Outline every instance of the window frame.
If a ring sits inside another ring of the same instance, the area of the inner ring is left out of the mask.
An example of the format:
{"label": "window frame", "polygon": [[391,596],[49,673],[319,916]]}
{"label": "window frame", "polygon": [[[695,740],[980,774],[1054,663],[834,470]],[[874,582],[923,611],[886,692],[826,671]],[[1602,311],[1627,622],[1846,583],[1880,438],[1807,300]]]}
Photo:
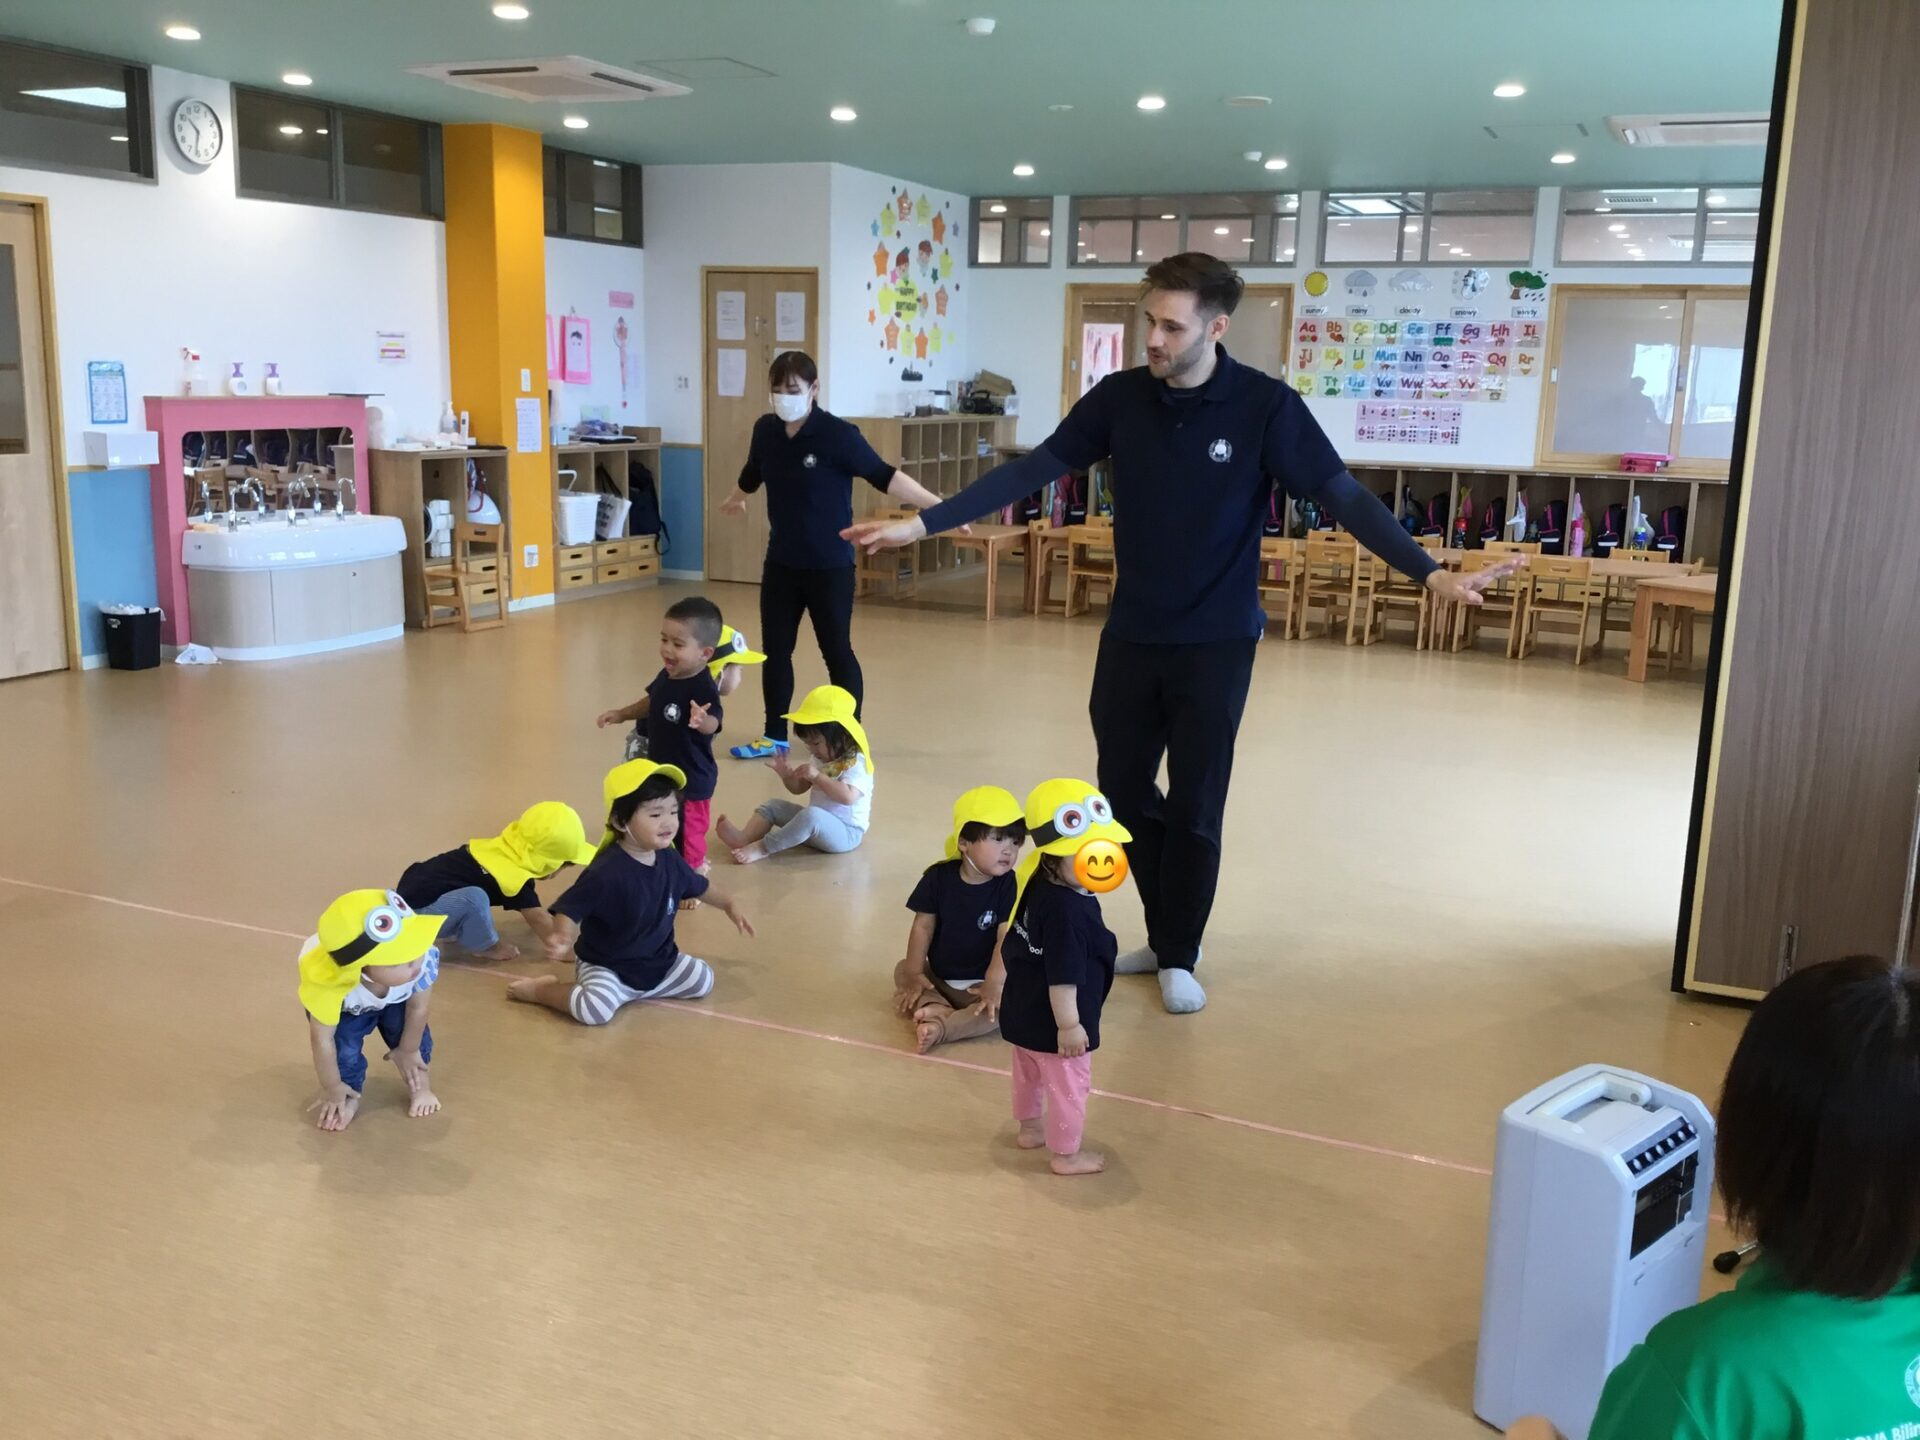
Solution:
{"label": "window frame", "polygon": [[[986,195],[971,197],[969,204],[971,219],[971,234],[968,241],[968,268],[1003,270],[1014,269],[1043,270],[1053,268],[1055,217],[1056,204],[1053,196]],[[1010,250],[1024,257],[1023,235],[1019,227],[1030,221],[1041,221],[1048,227],[1046,260],[1004,259]],[[980,260],[980,246],[983,222],[1002,224],[1002,259],[993,263]],[[1043,199],[1047,206],[1046,216],[1013,213],[1012,207],[1017,204],[1032,204]],[[1006,216],[986,215],[983,208],[992,203],[1005,203],[1010,207]],[[1008,221],[1013,222],[1014,233],[1009,244]]]}
{"label": "window frame", "polygon": [[[1156,195],[1136,194],[1076,194],[1069,196],[1067,227],[1074,244],[1067,252],[1065,264],[1068,269],[1107,270],[1142,269],[1155,262],[1134,257],[1139,248],[1139,227],[1143,221],[1164,223],[1159,214],[1099,215],[1083,217],[1095,221],[1127,221],[1131,224],[1130,257],[1124,261],[1079,260],[1077,240],[1083,202],[1146,201],[1164,202],[1174,211],[1178,234],[1173,254],[1195,250],[1189,226],[1247,219],[1252,225],[1252,241],[1247,258],[1230,262],[1238,269],[1283,269],[1298,266],[1299,221],[1303,191],[1259,188],[1248,190],[1223,190]],[[1274,201],[1294,200],[1292,208],[1281,204],[1243,214],[1219,214],[1204,203],[1226,195],[1258,196]],[[1272,260],[1276,248],[1275,221],[1295,221],[1294,260]]]}
{"label": "window frame", "polygon": [[[1763,182],[1695,182],[1652,185],[1602,184],[1563,188],[1556,221],[1553,265],[1572,270],[1663,268],[1753,271],[1756,260],[1709,260],[1704,258],[1708,222],[1715,216],[1758,215],[1761,207],[1730,209],[1708,205],[1707,196],[1715,190],[1764,189]],[[1695,189],[1692,258],[1684,260],[1566,260],[1564,254],[1566,223],[1570,215],[1586,216],[1609,213],[1625,217],[1648,216],[1682,216],[1686,210],[1668,208],[1638,209],[1569,209],[1564,198],[1569,189],[1612,191]],[[1757,257],[1759,237],[1756,233],[1755,248]]]}
{"label": "window frame", "polygon": [[[1373,265],[1421,266],[1442,265],[1460,267],[1470,260],[1475,267],[1486,265],[1532,265],[1536,246],[1540,203],[1537,187],[1509,186],[1452,186],[1443,188],[1379,187],[1321,191],[1316,254],[1323,265],[1342,267]],[[1327,234],[1330,221],[1363,217],[1333,215],[1330,207],[1337,199],[1371,197],[1418,202],[1418,208],[1403,209],[1393,217],[1396,221],[1396,258],[1386,259],[1327,260]],[[1519,256],[1432,257],[1430,250],[1435,214],[1447,217],[1526,218],[1530,223],[1526,254]],[[1442,195],[1495,192],[1528,197],[1527,208],[1435,211],[1435,198]],[[1406,255],[1405,220],[1420,220],[1419,254]]]}
{"label": "window frame", "polygon": [[[235,83],[230,86],[229,122],[236,195],[241,199],[300,205],[401,218],[444,222],[445,214],[441,124],[411,116],[340,104],[314,97]],[[243,95],[279,102],[296,103],[327,111],[329,119],[329,167],[331,197],[327,199],[249,188],[242,175],[240,107]],[[421,129],[423,165],[421,173],[422,209],[417,213],[387,207],[349,202],[346,198],[345,120],[352,116],[413,125]]]}
{"label": "window frame", "polygon": [[126,170],[68,164],[0,150],[0,163],[38,171],[157,185],[157,155],[150,66],[144,63],[64,46],[50,45],[11,36],[0,36],[0,41],[12,47],[121,67],[128,75],[128,140],[135,166]]}
{"label": "window frame", "polygon": [[[550,238],[644,250],[644,214],[643,165],[637,163],[542,142],[543,226],[545,235]],[[547,188],[551,175],[550,166],[555,158],[561,161],[563,186],[565,160],[572,158],[604,164],[620,170],[622,193],[621,201],[622,235],[619,239],[576,233],[565,229],[566,199],[563,190],[559,211],[561,229],[546,228],[549,198]]]}

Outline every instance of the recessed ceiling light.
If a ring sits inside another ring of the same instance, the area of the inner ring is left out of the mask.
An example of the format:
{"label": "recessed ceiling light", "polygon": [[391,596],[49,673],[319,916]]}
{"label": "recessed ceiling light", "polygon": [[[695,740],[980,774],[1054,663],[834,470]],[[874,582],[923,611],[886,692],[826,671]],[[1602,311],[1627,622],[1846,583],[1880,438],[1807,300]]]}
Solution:
{"label": "recessed ceiling light", "polygon": [[1259,150],[1249,150],[1243,153],[1243,158],[1250,162],[1259,162],[1262,158],[1263,152]]}
{"label": "recessed ceiling light", "polygon": [[280,134],[288,136],[298,136],[304,133],[302,126],[290,124],[284,124],[278,127]]}
{"label": "recessed ceiling light", "polygon": [[1629,227],[1623,223],[1616,222],[1608,226],[1609,231],[1616,234],[1624,234]]}
{"label": "recessed ceiling light", "polygon": [[198,41],[201,37],[201,32],[189,25],[183,24],[175,24],[164,28],[165,37],[180,41]]}
{"label": "recessed ceiling light", "polygon": [[1709,206],[1719,206],[1725,203],[1725,196],[1717,193],[1709,193],[1706,198],[1706,204]]}
{"label": "recessed ceiling light", "polygon": [[1527,93],[1525,85],[1515,82],[1503,82],[1495,87],[1492,93],[1496,98],[1507,99],[1519,98]]}
{"label": "recessed ceiling light", "polygon": [[1034,167],[1030,164],[1024,162],[1015,165],[1012,172],[1016,177],[1023,178],[1032,177],[1035,172]]}
{"label": "recessed ceiling light", "polygon": [[[116,134],[109,136],[109,140],[114,143],[129,143],[129,136]],[[1715,223],[1725,223],[1716,221]]]}
{"label": "recessed ceiling light", "polygon": [[838,105],[829,110],[831,120],[842,123],[850,123],[858,119],[857,111],[853,107],[845,105]]}
{"label": "recessed ceiling light", "polygon": [[985,17],[967,18],[963,23],[967,32],[974,37],[981,38],[991,36],[995,31],[997,22],[993,18]]}
{"label": "recessed ceiling light", "polygon": [[1292,258],[1296,251],[1292,248],[1288,248],[1283,251],[1283,258]]}
{"label": "recessed ceiling light", "polygon": [[510,21],[520,21],[528,19],[530,12],[526,6],[512,3],[495,4],[492,8],[492,13],[498,19]]}
{"label": "recessed ceiling light", "polygon": [[1449,253],[1458,256],[1467,254],[1462,247],[1455,246],[1450,248]]}
{"label": "recessed ceiling light", "polygon": [[1337,228],[1351,228],[1351,221],[1339,221],[1335,223]]}
{"label": "recessed ceiling light", "polygon": [[1719,218],[1715,218],[1710,221],[1711,225],[1719,226],[1723,226],[1729,223],[1726,219]]}
{"label": "recessed ceiling light", "polygon": [[565,116],[562,123],[565,128],[576,130],[583,130],[589,128],[589,122],[585,117],[574,115]]}
{"label": "recessed ceiling light", "polygon": [[1143,111],[1156,112],[1165,108],[1167,102],[1164,97],[1153,94],[1140,96],[1136,103],[1137,108]]}
{"label": "recessed ceiling light", "polygon": [[1051,232],[1049,227],[1041,227],[1038,232],[1041,237],[1045,238],[1050,237]]}
{"label": "recessed ceiling light", "polygon": [[1176,219],[1176,215],[1171,213],[1161,214],[1159,218],[1163,221],[1171,221]]}
{"label": "recessed ceiling light", "polygon": [[1047,106],[1048,111],[1054,113],[1063,113],[1072,111],[1075,107],[1070,103],[1052,103]]}
{"label": "recessed ceiling light", "polygon": [[1269,171],[1282,171],[1289,167],[1287,160],[1281,157],[1271,157],[1264,162],[1264,168]]}
{"label": "recessed ceiling light", "polygon": [[1417,221],[1409,221],[1403,228],[1406,234],[1418,234],[1421,224]]}
{"label": "recessed ceiling light", "polygon": [[290,71],[282,75],[282,82],[288,86],[299,87],[304,87],[312,85],[312,77],[304,72]]}
{"label": "recessed ceiling light", "polygon": [[1135,254],[1136,258],[1144,258],[1144,249],[1136,249]]}
{"label": "recessed ceiling light", "polygon": [[1254,94],[1226,96],[1223,104],[1232,108],[1258,108],[1270,106],[1273,102],[1272,97]]}
{"label": "recessed ceiling light", "polygon": [[1550,158],[1552,163],[1558,165],[1574,164],[1577,158],[1575,153],[1564,151],[1554,153]]}
{"label": "recessed ceiling light", "polygon": [[314,133],[319,136],[327,136],[331,132],[326,128],[316,128]]}
{"label": "recessed ceiling light", "polygon": [[994,214],[1004,214],[1007,210],[1007,205],[997,202],[989,206],[989,213]]}
{"label": "recessed ceiling light", "polygon": [[1218,236],[1226,236],[1231,232],[1228,226],[1215,226],[1213,233]]}

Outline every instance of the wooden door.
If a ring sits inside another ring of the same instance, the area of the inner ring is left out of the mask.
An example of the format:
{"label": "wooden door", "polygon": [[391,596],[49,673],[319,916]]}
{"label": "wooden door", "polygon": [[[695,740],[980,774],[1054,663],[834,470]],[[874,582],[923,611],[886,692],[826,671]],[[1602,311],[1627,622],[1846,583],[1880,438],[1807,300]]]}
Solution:
{"label": "wooden door", "polygon": [[1287,377],[1291,357],[1292,307],[1292,286],[1288,284],[1248,284],[1233,317],[1224,343],[1236,361],[1277,378]]}
{"label": "wooden door", "polygon": [[0,555],[0,679],[65,668],[68,663],[68,609],[56,493],[65,476],[50,419],[42,261],[34,211],[23,205],[0,202]]}
{"label": "wooden door", "polygon": [[[1141,291],[1139,285],[1069,285],[1063,363],[1062,414],[1097,382],[1101,368],[1130,368],[1146,364]],[[1234,359],[1278,378],[1287,375],[1292,312],[1292,286],[1287,284],[1249,284],[1236,310],[1225,342]]]}
{"label": "wooden door", "polygon": [[[818,361],[818,270],[707,269],[704,276],[703,449],[706,500],[706,574],[709,579],[757,583],[770,534],[764,496],[750,498],[746,518],[720,514],[719,507],[733,489],[747,456],[753,424],[767,412],[768,369],[778,352],[803,349]],[[796,302],[802,313],[798,339],[793,339]],[[787,319],[789,338],[780,339],[782,315]]]}

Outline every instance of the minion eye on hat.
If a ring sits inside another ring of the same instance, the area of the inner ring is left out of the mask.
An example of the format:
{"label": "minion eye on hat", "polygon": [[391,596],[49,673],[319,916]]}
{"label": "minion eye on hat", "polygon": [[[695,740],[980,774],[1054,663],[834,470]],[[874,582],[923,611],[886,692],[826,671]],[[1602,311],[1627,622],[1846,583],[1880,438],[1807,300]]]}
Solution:
{"label": "minion eye on hat", "polygon": [[444,922],[444,917],[416,914],[396,892],[365,888],[342,895],[327,908],[316,924],[317,944],[300,958],[299,994],[304,1007],[322,1024],[337,1025],[345,997],[354,990],[366,965],[408,965],[428,954]]}
{"label": "minion eye on hat", "polygon": [[750,649],[750,643],[742,633],[723,623],[715,655],[707,667],[712,678],[718,681],[727,665],[763,663],[766,659],[765,654]]}
{"label": "minion eye on hat", "polygon": [[[1022,895],[1041,855],[1075,855],[1077,876],[1081,852],[1101,841],[1122,844],[1132,840],[1131,833],[1113,817],[1110,803],[1092,784],[1078,779],[1052,779],[1034,788],[1026,800],[1025,815],[1029,836],[1036,848],[1018,867],[1019,891]],[[1113,888],[1125,877],[1123,865],[1105,890]],[[1088,888],[1098,891],[1103,887],[1090,883]]]}
{"label": "minion eye on hat", "polygon": [[608,816],[608,824],[598,849],[603,850],[618,838],[610,823],[613,804],[619,799],[636,791],[655,774],[666,776],[677,790],[685,787],[686,775],[676,766],[657,764],[643,757],[625,762],[609,771],[603,779],[603,812]]}
{"label": "minion eye on hat", "polygon": [[860,753],[866,760],[870,771],[875,769],[866,732],[855,714],[857,705],[852,694],[840,686],[824,685],[809,691],[798,708],[783,717],[797,725],[818,725],[837,722],[851,735]]}
{"label": "minion eye on hat", "polygon": [[959,859],[960,834],[966,825],[976,823],[1002,829],[1024,819],[1024,811],[1018,799],[1010,792],[1000,787],[991,785],[972,788],[957,798],[953,808],[953,830],[946,843],[946,859]]}
{"label": "minion eye on hat", "polygon": [[468,852],[500,884],[503,894],[514,895],[531,880],[548,877],[567,864],[585,865],[593,859],[597,849],[586,840],[583,822],[575,809],[561,802],[541,802],[530,807],[495,837],[478,838],[468,842]]}

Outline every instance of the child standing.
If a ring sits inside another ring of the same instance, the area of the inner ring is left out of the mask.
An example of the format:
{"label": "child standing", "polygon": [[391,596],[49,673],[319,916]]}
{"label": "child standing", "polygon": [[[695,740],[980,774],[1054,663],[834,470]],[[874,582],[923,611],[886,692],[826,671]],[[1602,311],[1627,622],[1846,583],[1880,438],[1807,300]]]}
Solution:
{"label": "child standing", "polygon": [[[714,679],[719,696],[724,700],[738,689],[744,677],[744,666],[765,662],[766,655],[752,650],[751,643],[744,634],[723,623],[715,655],[708,665],[708,670]],[[648,738],[644,724],[636,723],[626,740],[625,759],[647,758],[648,753]],[[608,716],[620,715],[626,712],[607,712]],[[601,724],[610,723],[603,715]]]}
{"label": "child standing", "polygon": [[981,786],[964,793],[953,806],[953,831],[946,844],[946,860],[927,867],[906,904],[915,913],[906,954],[894,970],[896,1012],[915,1021],[918,1050],[923,1054],[942,1043],[991,1033],[995,1022],[983,1014],[975,992],[987,976],[1007,930],[1018,887],[1014,870],[1025,835],[1022,805],[1011,793],[997,786]]}
{"label": "child standing", "polygon": [[1013,1112],[1019,1124],[1018,1145],[1024,1149],[1049,1148],[1054,1174],[1089,1175],[1105,1168],[1104,1156],[1081,1149],[1086,1105],[1091,1089],[1090,1056],[1098,1047],[1101,1009],[1113,982],[1117,943],[1102,919],[1097,898],[1076,878],[1075,855],[1096,840],[1125,843],[1132,835],[1113,819],[1108,801],[1085,781],[1055,778],[1035,788],[1025,803],[1026,827],[1037,853],[1020,867],[1025,878],[1001,952],[1002,974],[991,974],[983,986],[981,1004],[989,1015],[997,1011],[1003,1036],[1013,1044]]}
{"label": "child standing", "polygon": [[708,872],[707,837],[718,770],[711,740],[721,730],[723,716],[718,688],[709,667],[716,655],[724,627],[718,607],[703,597],[687,597],[668,608],[660,633],[660,654],[663,666],[641,699],[628,706],[602,713],[596,722],[600,727],[636,720],[636,733],[644,731],[646,757],[683,775],[685,786],[679,848],[687,863],[702,875]]}
{"label": "child standing", "polygon": [[856,702],[849,691],[829,684],[810,691],[798,709],[783,717],[794,722],[794,735],[805,745],[810,758],[796,762],[787,751],[777,751],[767,763],[792,795],[810,795],[807,807],[777,799],[763,803],[745,826],[734,826],[723,814],[715,829],[737,863],[750,864],[803,843],[826,853],[846,853],[859,845],[870,822],[873,768],[866,732],[855,715]]}
{"label": "child standing", "polygon": [[341,895],[326,909],[300,951],[298,995],[307,1013],[312,1056],[320,1093],[308,1111],[320,1110],[319,1129],[342,1131],[354,1120],[365,1086],[367,1067],[362,1048],[368,1035],[377,1029],[409,1093],[409,1115],[418,1119],[441,1108],[427,1078],[434,1043],[428,1025],[428,998],[438,972],[438,951],[433,945],[445,917],[417,915],[396,892],[367,888]]}
{"label": "child standing", "polygon": [[602,784],[608,812],[607,835],[595,860],[553,907],[556,928],[547,943],[547,958],[559,964],[571,953],[577,962],[573,982],[550,976],[517,980],[508,986],[511,999],[545,1006],[589,1026],[605,1025],[621,1007],[640,1000],[705,998],[715,981],[708,963],[679,950],[675,933],[675,915],[682,900],[703,896],[751,937],[753,928],[735,900],[714,890],[672,847],[680,825],[677,793],[686,781],[679,769],[637,759],[614,768]]}
{"label": "child standing", "polygon": [[490,912],[496,908],[519,912],[542,943],[553,925],[534,884],[570,864],[587,865],[596,856],[577,811],[559,801],[535,804],[493,838],[475,838],[462,846],[408,866],[395,889],[415,912],[446,917],[441,939],[481,960],[507,960],[519,956],[518,948],[500,938]]}

